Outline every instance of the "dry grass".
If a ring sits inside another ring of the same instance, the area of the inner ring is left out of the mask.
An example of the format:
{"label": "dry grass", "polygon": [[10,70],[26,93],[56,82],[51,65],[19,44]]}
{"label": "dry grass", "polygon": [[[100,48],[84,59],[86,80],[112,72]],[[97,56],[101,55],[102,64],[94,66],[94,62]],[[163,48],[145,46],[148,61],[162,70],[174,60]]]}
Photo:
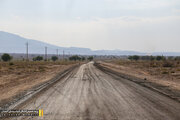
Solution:
{"label": "dry grass", "polygon": [[57,73],[61,72],[68,68],[77,63],[78,62],[66,61],[49,62],[39,61],[40,62],[34,61],[36,62],[32,61],[27,62],[23,61],[15,61],[11,62],[0,62],[0,104],[5,103],[11,99],[14,96],[25,90],[29,89],[36,85],[40,84],[49,80],[54,77]]}
{"label": "dry grass", "polygon": [[106,66],[112,69],[114,69],[120,72],[134,76],[144,79],[145,78],[153,82],[164,85],[164,86],[168,86],[173,89],[180,90],[180,61],[171,60],[161,61],[144,61],[138,60],[140,61],[121,60],[113,60],[103,63]]}
{"label": "dry grass", "polygon": [[0,75],[8,74],[13,73],[17,73],[17,75],[21,74],[21,72],[26,73],[41,72],[45,72],[50,66],[59,65],[69,65],[77,63],[78,62],[66,61],[50,62],[39,61],[33,62],[35,61],[24,62],[26,61],[15,61],[11,62],[0,62]]}
{"label": "dry grass", "polygon": [[172,75],[172,77],[175,73],[179,73],[180,67],[180,61],[169,60],[163,61],[137,61],[121,60],[117,60],[115,61],[111,61],[111,62],[116,64],[119,65],[130,67],[143,70],[147,72],[152,75],[158,75],[165,74]]}

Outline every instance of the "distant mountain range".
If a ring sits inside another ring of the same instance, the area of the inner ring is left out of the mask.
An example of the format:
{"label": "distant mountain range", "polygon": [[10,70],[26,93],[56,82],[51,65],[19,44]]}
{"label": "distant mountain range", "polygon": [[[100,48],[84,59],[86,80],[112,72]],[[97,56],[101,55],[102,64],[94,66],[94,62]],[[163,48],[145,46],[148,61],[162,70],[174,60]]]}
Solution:
{"label": "distant mountain range", "polygon": [[[28,39],[22,37],[11,33],[0,31],[0,53],[26,53],[26,43],[28,42],[29,49],[29,53],[36,54],[44,54],[45,49],[45,45],[46,46],[48,50],[48,54],[56,54],[56,50],[57,48],[59,50],[59,54],[62,54],[64,50],[65,54],[70,54],[87,55],[147,55],[147,53],[143,53],[134,51],[130,51],[114,50],[96,50],[94,51],[88,48],[69,47],[62,47],[50,44],[36,40]],[[148,55],[156,55],[173,56],[180,56],[180,52],[156,52],[154,53],[149,53]]]}

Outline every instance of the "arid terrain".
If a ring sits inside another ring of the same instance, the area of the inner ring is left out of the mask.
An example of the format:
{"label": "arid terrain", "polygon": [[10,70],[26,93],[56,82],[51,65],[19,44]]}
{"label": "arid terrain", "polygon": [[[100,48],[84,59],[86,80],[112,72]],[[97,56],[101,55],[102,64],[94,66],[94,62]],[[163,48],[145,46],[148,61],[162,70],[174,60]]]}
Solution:
{"label": "arid terrain", "polygon": [[49,87],[41,91],[37,94],[31,97],[31,98],[15,107],[14,109],[43,109],[44,113],[43,117],[22,117],[8,118],[14,120],[22,120],[26,119],[33,120],[92,120],[179,120],[180,118],[179,111],[180,113],[180,103],[164,95],[140,85],[127,79],[118,76],[107,71],[103,71],[99,69],[95,66],[93,62],[90,62],[74,69],[65,77]]}
{"label": "arid terrain", "polygon": [[14,61],[12,62],[0,62],[0,105],[1,107],[5,104],[12,100],[15,97],[33,87],[41,84],[51,79],[57,75],[59,73],[73,66],[76,62],[67,62],[63,61],[57,62],[34,62],[30,61],[28,62],[18,61]]}
{"label": "arid terrain", "polygon": [[180,61],[171,60],[163,61],[138,61],[120,60],[113,60],[115,61],[101,62],[102,65],[119,72],[122,73],[133,76],[143,79],[168,87],[173,90],[179,90],[180,92]]}

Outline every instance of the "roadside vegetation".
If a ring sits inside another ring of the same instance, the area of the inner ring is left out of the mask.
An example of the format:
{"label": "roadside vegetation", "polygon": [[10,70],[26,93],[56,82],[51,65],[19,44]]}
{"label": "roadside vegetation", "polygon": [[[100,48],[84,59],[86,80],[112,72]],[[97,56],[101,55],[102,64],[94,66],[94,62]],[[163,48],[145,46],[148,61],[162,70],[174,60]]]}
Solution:
{"label": "roadside vegetation", "polygon": [[6,104],[17,96],[22,94],[32,88],[48,81],[55,77],[55,76],[76,65],[79,65],[86,62],[93,60],[93,56],[83,56],[75,55],[71,56],[68,58],[67,56],[63,56],[63,58],[55,55],[50,57],[45,58],[43,55],[34,55],[30,57],[22,56],[21,55],[19,59],[15,57],[14,58],[9,54],[5,53],[1,55],[0,56],[0,103],[0,107]]}
{"label": "roadside vegetation", "polygon": [[[129,56],[128,59],[131,60],[137,60],[135,61],[140,60],[146,60],[150,61],[157,60],[157,61],[166,60],[166,58],[167,57],[161,56],[144,56],[132,55],[134,56]],[[174,58],[174,60],[179,58],[177,57],[172,58],[174,57],[169,57],[167,59],[171,60],[169,59],[173,60]]]}
{"label": "roadside vegetation", "polygon": [[[130,66],[136,68],[144,69],[148,71],[149,73],[153,75],[156,74],[169,74],[169,75],[177,73],[179,74],[180,70],[180,57],[172,57],[156,56],[140,56],[134,55],[136,56],[129,56],[128,59],[130,60],[119,60],[113,61],[117,64],[121,65]],[[180,79],[180,76],[179,77]]]}
{"label": "roadside vegetation", "polygon": [[51,59],[53,61],[57,61],[58,59],[58,57],[56,56],[52,56]]}
{"label": "roadside vegetation", "polygon": [[43,57],[41,56],[36,56],[38,57],[34,57],[33,60],[34,61],[42,61],[43,59]]}
{"label": "roadside vegetation", "polygon": [[83,59],[77,55],[75,55],[68,58],[70,59],[68,60],[73,61],[79,61]]}
{"label": "roadside vegetation", "polygon": [[13,60],[13,57],[6,53],[5,53],[0,57],[0,61],[6,62],[13,61],[37,61],[35,62],[42,61],[46,61],[47,62],[52,61],[56,62],[54,61],[66,61],[67,63],[68,59],[70,61],[87,61],[85,60],[91,61],[95,58],[92,56],[87,57],[75,55],[71,56],[67,59],[66,57],[65,59],[63,58],[59,59],[58,56],[53,56],[49,59],[47,59],[47,60],[42,57],[44,56],[36,56],[31,59],[33,60],[29,59],[28,60],[24,58],[21,60]]}
{"label": "roadside vegetation", "polygon": [[93,56],[90,56],[86,58],[83,56],[82,57],[77,55],[76,55],[69,57],[69,60],[72,61],[86,61],[84,60],[92,61],[94,59]]}
{"label": "roadside vegetation", "polygon": [[43,83],[47,81],[48,81],[54,77],[59,73],[71,67],[76,64],[78,63],[74,61],[55,61],[57,62],[49,61],[15,61],[5,62],[1,61],[0,64],[0,96],[1,94],[0,101],[0,106],[4,104],[13,99],[13,97],[35,86]]}
{"label": "roadside vegetation", "polygon": [[4,104],[13,99],[14,96],[19,94],[35,86],[43,83],[48,81],[58,74],[59,73],[77,64],[80,65],[78,64],[86,59],[82,56],[80,61],[80,59],[76,60],[58,59],[58,57],[57,56],[53,56],[49,59],[46,62],[43,56],[36,56],[33,58],[28,60],[24,59],[20,60],[13,59],[9,54],[4,54],[0,56],[0,96],[1,94],[0,101],[0,106]]}
{"label": "roadside vegetation", "polygon": [[94,59],[93,56],[89,56],[87,59],[90,61],[92,61]]}
{"label": "roadside vegetation", "polygon": [[178,57],[156,56],[130,56],[126,59],[127,58],[117,59],[117,58],[109,60],[105,60],[98,63],[102,66],[122,74],[123,75],[130,76],[135,78],[139,78],[144,80],[148,82],[146,84],[156,83],[154,84],[157,85],[157,88],[166,91],[170,91],[170,93],[176,96],[179,96],[180,90],[180,57],[176,56]]}
{"label": "roadside vegetation", "polygon": [[12,58],[13,57],[8,54],[6,53],[2,55],[1,58],[2,60],[6,62],[11,60]]}
{"label": "roadside vegetation", "polygon": [[[28,61],[26,60],[13,60],[13,57],[6,53],[1,56],[0,57],[0,78],[4,75],[12,74],[19,75],[25,73],[25,74],[28,73],[28,74],[31,73],[31,74],[35,72],[43,72],[47,71],[48,67],[46,66],[52,66],[57,65],[55,66],[62,65],[72,65],[81,62],[85,62],[87,60],[92,60],[92,58],[91,56],[87,58],[83,57],[85,56],[80,56],[76,55],[69,57],[69,60],[65,59],[63,59],[59,60],[57,56],[53,56],[47,61],[42,57],[44,56],[37,56]],[[90,57],[91,59],[89,59]]]}
{"label": "roadside vegetation", "polygon": [[128,59],[118,59],[110,60],[105,63],[104,64],[110,68],[116,69],[117,71],[144,79],[151,80],[149,81],[155,82],[164,86],[167,86],[173,89],[180,90],[180,57],[174,57],[156,56],[129,56]]}

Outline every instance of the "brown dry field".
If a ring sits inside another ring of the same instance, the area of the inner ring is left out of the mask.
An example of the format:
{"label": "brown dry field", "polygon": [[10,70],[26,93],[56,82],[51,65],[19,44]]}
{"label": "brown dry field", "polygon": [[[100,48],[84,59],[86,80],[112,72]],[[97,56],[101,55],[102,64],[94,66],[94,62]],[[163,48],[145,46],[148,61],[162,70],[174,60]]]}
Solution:
{"label": "brown dry field", "polygon": [[38,93],[27,100],[15,105],[17,107],[11,107],[14,109],[32,110],[37,109],[43,109],[43,117],[22,116],[13,118],[11,117],[2,120],[180,120],[180,113],[179,115],[180,107],[180,103],[170,98],[141,85],[124,78],[112,73],[102,69],[98,69],[99,67],[95,66],[94,62],[90,62],[77,67],[69,72],[66,76],[51,86],[43,90]]}
{"label": "brown dry field", "polygon": [[[161,85],[169,87],[170,89],[179,90],[180,90],[180,61],[169,60],[163,61],[139,61],[121,60],[114,60],[110,61],[102,62],[103,65],[110,68],[122,73],[140,78],[149,80],[150,82],[154,82]],[[167,64],[171,66],[172,67],[167,67]]]}
{"label": "brown dry field", "polygon": [[[39,85],[49,80],[59,73],[71,67],[77,63],[75,62],[66,61],[52,62],[43,62],[45,61],[39,62],[35,62],[31,61],[27,62],[19,61],[15,61],[11,62],[0,62],[0,106],[12,100],[14,96],[15,96],[26,90],[27,90],[37,85]],[[12,63],[14,64],[9,64]]]}

